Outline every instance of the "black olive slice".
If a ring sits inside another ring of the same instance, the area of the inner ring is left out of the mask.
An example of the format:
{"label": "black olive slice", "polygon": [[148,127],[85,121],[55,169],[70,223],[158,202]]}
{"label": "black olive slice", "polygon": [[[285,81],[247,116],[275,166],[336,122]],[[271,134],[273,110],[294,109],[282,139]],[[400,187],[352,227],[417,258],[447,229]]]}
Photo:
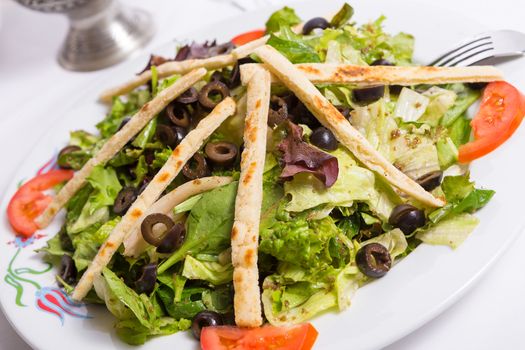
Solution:
{"label": "black olive slice", "polygon": [[[199,93],[199,102],[204,108],[212,109],[218,104],[226,97],[230,96],[230,92],[228,87],[223,83],[219,81],[211,81],[203,87]],[[221,97],[216,99],[212,97],[219,95]]]}
{"label": "black olive slice", "polygon": [[159,124],[158,126],[157,124],[156,134],[155,134],[158,141],[160,141],[162,144],[173,148],[173,147],[177,145],[178,137],[175,129],[169,125]]}
{"label": "black olive slice", "polygon": [[157,264],[148,264],[143,267],[142,275],[135,283],[135,290],[139,295],[144,293],[148,295],[152,293],[154,290],[157,277]]}
{"label": "black olive slice", "polygon": [[185,164],[182,170],[183,175],[190,180],[200,178],[209,175],[209,169],[205,159],[201,154],[197,153],[189,160],[187,164]]}
{"label": "black olive slice", "polygon": [[167,254],[172,253],[182,246],[185,238],[185,229],[183,225],[179,223],[177,223],[168,231],[155,251],[162,254]]}
{"label": "black olive slice", "polygon": [[385,275],[390,270],[392,262],[389,251],[382,245],[378,243],[369,243],[359,249],[356,255],[356,263],[360,271],[368,277],[379,278]]}
{"label": "black olive slice", "polygon": [[314,145],[324,150],[333,151],[337,149],[338,143],[335,137],[331,131],[323,127],[319,127],[313,131],[310,137],[310,142]]}
{"label": "black olive slice", "polygon": [[205,148],[205,152],[208,158],[214,165],[221,166],[228,166],[234,163],[235,159],[237,158],[238,150],[236,145],[228,142],[209,142]]}
{"label": "black olive slice", "polygon": [[406,235],[408,235],[415,231],[418,228],[422,227],[426,224],[426,220],[424,212],[409,204],[402,204],[397,206],[393,209],[391,214],[389,218],[389,224],[400,229]]}
{"label": "black olive slice", "polygon": [[78,273],[76,267],[75,263],[71,256],[64,254],[61,259],[60,265],[59,276],[63,281],[69,285],[71,285],[75,283],[76,282],[77,274]]}
{"label": "black olive slice", "polygon": [[358,89],[354,89],[352,93],[353,95],[353,100],[358,103],[364,103],[366,104],[374,102],[378,100],[384,96],[385,88],[382,84],[381,86],[370,87]]}
{"label": "black olive slice", "polygon": [[188,104],[196,102],[198,99],[198,92],[195,88],[191,87],[183,93],[178,97],[177,97],[175,101],[180,103],[183,104]]}
{"label": "black olive slice", "polygon": [[59,153],[57,157],[57,163],[60,168],[65,169],[72,169],[72,167],[69,163],[68,161],[68,157],[64,157],[67,155],[74,152],[79,151],[82,149],[78,146],[74,145],[70,145],[65,147],[59,152]]}
{"label": "black olive slice", "polygon": [[443,177],[443,172],[439,170],[438,171],[434,171],[424,175],[417,179],[416,182],[422,186],[426,191],[431,191],[436,188],[440,185]]}
{"label": "black olive slice", "polygon": [[185,128],[189,127],[191,122],[189,113],[187,109],[182,105],[171,103],[166,109],[166,113],[171,122],[177,126]]}
{"label": "black olive slice", "polygon": [[320,17],[316,17],[309,20],[304,24],[303,29],[302,31],[304,35],[308,35],[309,34],[315,29],[325,29],[329,27],[330,25],[328,21],[324,18]]}
{"label": "black olive slice", "polygon": [[193,317],[191,329],[194,336],[197,340],[200,340],[200,336],[201,334],[202,328],[206,327],[215,326],[219,326],[223,324],[222,316],[218,313],[213,311],[206,310],[198,313]]}
{"label": "black olive slice", "polygon": [[115,200],[113,207],[113,212],[117,215],[121,216],[124,215],[137,198],[139,192],[133,187],[124,187],[118,194]]}
{"label": "black olive slice", "polygon": [[280,124],[288,118],[288,107],[286,102],[283,98],[273,95],[270,100],[270,106],[268,116],[268,126],[273,127]]}
{"label": "black olive slice", "polygon": [[[174,225],[174,223],[172,219],[166,215],[159,213],[154,213],[156,214],[151,214],[145,217],[141,224],[141,232],[143,237],[146,242],[152,245],[157,247],[159,246],[169,230],[171,230]],[[158,225],[164,226],[164,229],[159,233],[154,227]]]}

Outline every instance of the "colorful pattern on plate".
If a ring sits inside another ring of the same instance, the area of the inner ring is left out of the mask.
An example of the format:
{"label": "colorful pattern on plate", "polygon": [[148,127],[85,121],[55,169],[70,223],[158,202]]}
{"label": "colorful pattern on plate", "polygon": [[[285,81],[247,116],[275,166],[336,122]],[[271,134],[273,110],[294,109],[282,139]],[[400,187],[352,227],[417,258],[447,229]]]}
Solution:
{"label": "colorful pattern on plate", "polygon": [[[52,265],[48,264],[41,270],[37,270],[25,267],[16,268],[16,261],[22,250],[45,236],[41,234],[36,234],[28,238],[18,237],[7,243],[17,248],[15,253],[8,264],[7,272],[4,278],[5,282],[16,290],[15,303],[21,307],[26,307],[22,300],[26,288],[31,286],[36,289],[35,296],[37,309],[48,313],[58,317],[63,326],[65,317],[67,315],[77,318],[91,318],[84,304],[75,302],[68,296],[66,292],[56,287],[42,287],[32,276],[42,275],[52,271]],[[56,156],[54,156],[39,169],[37,175],[43,174],[57,167],[56,162]]]}

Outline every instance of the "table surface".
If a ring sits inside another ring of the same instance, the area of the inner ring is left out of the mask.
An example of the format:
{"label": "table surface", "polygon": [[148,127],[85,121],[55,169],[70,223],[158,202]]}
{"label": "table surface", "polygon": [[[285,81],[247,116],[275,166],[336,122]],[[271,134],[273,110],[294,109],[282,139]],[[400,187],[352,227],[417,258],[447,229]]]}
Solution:
{"label": "table surface", "polygon": [[[62,16],[41,14],[27,10],[8,0],[0,0],[0,112],[0,148],[4,165],[0,174],[0,191],[2,191],[23,155],[31,151],[32,141],[41,135],[42,129],[37,125],[46,118],[38,111],[49,111],[65,97],[62,89],[74,90],[91,83],[99,77],[110,73],[113,68],[93,73],[74,73],[65,71],[59,67],[55,60],[55,56],[67,27],[66,21]],[[521,269],[523,265],[522,253],[525,249],[525,237],[520,236],[502,257],[476,284],[464,297],[444,313],[409,335],[388,347],[389,350],[431,349],[495,349],[501,347],[508,349],[524,348],[522,337],[525,320],[525,275]],[[146,8],[154,15],[158,31],[154,41],[143,50],[149,52],[151,48],[175,38],[180,33],[200,26],[188,13],[199,13],[199,18],[219,20],[242,12],[242,8],[248,9],[264,5],[264,0],[238,0],[234,7],[229,0],[194,0],[190,1],[126,0],[128,4]],[[501,0],[494,2],[467,0],[443,0],[437,1],[421,0],[451,10],[458,11],[492,28],[505,28],[525,31],[525,23],[522,18],[525,8],[525,3],[512,0]],[[0,314],[0,350],[25,350],[29,348],[17,335],[2,314]],[[11,152],[21,157],[7,156],[6,149]],[[276,4],[286,2],[279,0],[265,1]],[[380,10],[382,0],[370,0],[377,3]],[[174,9],[166,12],[166,7]]]}

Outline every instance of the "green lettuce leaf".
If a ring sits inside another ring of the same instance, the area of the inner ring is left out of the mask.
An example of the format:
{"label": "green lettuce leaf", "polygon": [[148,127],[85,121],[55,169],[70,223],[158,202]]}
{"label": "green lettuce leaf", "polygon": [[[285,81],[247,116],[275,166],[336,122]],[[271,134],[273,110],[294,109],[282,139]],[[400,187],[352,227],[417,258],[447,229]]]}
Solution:
{"label": "green lettuce leaf", "polygon": [[281,27],[279,36],[272,34],[266,44],[272,46],[285,56],[293,63],[317,63],[321,62],[321,58],[312,46],[309,45],[306,41],[302,40],[300,36],[293,33],[289,27]]}
{"label": "green lettuce leaf", "polygon": [[206,310],[206,307],[202,300],[203,293],[209,289],[198,287],[187,287],[182,289],[179,296],[175,292],[175,291],[162,285],[162,287],[157,288],[156,293],[159,297],[165,309],[170,316],[176,319],[185,318],[191,319],[200,311]]}
{"label": "green lettuce leaf", "polygon": [[120,220],[120,217],[116,217],[115,219],[108,221],[98,228],[96,225],[89,228],[73,236],[72,243],[75,249],[73,257],[77,270],[82,271],[86,269],[96,255],[100,247],[105,241],[114,228]]}
{"label": "green lettuce leaf", "polygon": [[381,218],[388,218],[392,209],[399,201],[399,197],[385,186],[370,170],[359,166],[348,150],[342,148],[330,153],[337,157],[339,165],[339,175],[337,180],[333,186],[327,188],[318,180],[309,174],[298,174],[294,176],[293,180],[286,182],[284,186],[285,193],[291,198],[290,202],[285,206],[286,210],[293,212],[301,212],[321,205],[349,207],[353,205],[354,201],[358,201],[367,203],[372,211],[376,212]]}
{"label": "green lettuce leaf", "polygon": [[397,101],[396,106],[394,113],[394,117],[401,118],[405,122],[413,122],[418,121],[425,112],[431,100],[426,96],[406,87],[404,87],[401,92]]}
{"label": "green lettuce leaf", "polygon": [[361,243],[361,246],[371,243],[378,243],[382,245],[389,250],[392,260],[404,253],[408,246],[406,238],[402,231],[398,229],[395,229],[378,236],[370,239]]}
{"label": "green lettuce leaf", "polygon": [[479,223],[479,219],[467,213],[449,217],[441,221],[427,229],[417,233],[415,238],[417,238],[425,243],[436,245],[447,245],[454,249],[456,249],[466,239]]}
{"label": "green lettuce leaf", "polygon": [[441,169],[445,169],[456,163],[458,159],[458,150],[453,140],[449,137],[443,138],[445,139],[440,139],[436,144],[438,155],[439,162]]}
{"label": "green lettuce leaf", "polygon": [[157,126],[157,118],[153,118],[136,137],[133,141],[132,144],[134,146],[141,149],[144,149],[149,142],[151,142],[155,134]]}
{"label": "green lettuce leaf", "polygon": [[493,190],[477,189],[474,187],[474,183],[469,180],[469,174],[456,176],[448,176],[444,178],[441,186],[442,188],[448,203],[443,207],[435,210],[428,215],[431,222],[435,223],[451,216],[466,213],[472,213],[482,208],[488,203],[495,193]]}
{"label": "green lettuce leaf", "polygon": [[231,264],[223,265],[217,262],[207,262],[198,260],[188,255],[184,261],[182,276],[191,280],[202,280],[207,281],[215,285],[222,285],[231,282],[233,278],[233,267]]}
{"label": "green lettuce leaf", "polygon": [[202,198],[203,194],[199,194],[189,198],[176,206],[173,210],[173,214],[178,214],[186,212],[191,211],[193,208],[199,201]]}
{"label": "green lettuce leaf", "polygon": [[113,205],[116,197],[122,188],[117,176],[116,172],[113,168],[107,167],[106,168],[101,165],[96,165],[87,178],[87,180],[95,190],[88,200],[87,204],[89,207],[89,214],[92,214],[99,209],[105,207]]}
{"label": "green lettuce leaf", "polygon": [[457,148],[458,147],[469,142],[470,138],[471,131],[470,120],[463,115],[459,116],[448,128],[448,135]]}
{"label": "green lettuce leaf", "polygon": [[119,97],[114,99],[110,112],[105,119],[96,125],[97,129],[100,131],[101,135],[104,139],[108,138],[115,133],[125,117],[131,115],[151,99],[150,92],[146,89],[142,90],[136,90],[127,95],[127,101]]}
{"label": "green lettuce leaf", "polygon": [[143,345],[150,337],[155,336],[170,335],[182,331],[188,330],[191,326],[191,320],[185,319],[181,319],[177,320],[170,317],[163,317],[154,320],[152,326],[148,328],[144,326],[136,319],[130,319],[117,322],[115,326],[117,334],[121,340],[130,345]]}
{"label": "green lettuce leaf", "polygon": [[457,96],[456,100],[454,104],[445,114],[440,121],[440,125],[447,127],[451,126],[456,120],[458,118],[464,114],[465,112],[474,102],[478,100],[480,96],[480,92],[469,88],[463,84],[454,84],[449,87],[449,89],[455,92]]}
{"label": "green lettuce leaf", "polygon": [[297,24],[301,23],[301,19],[297,16],[294,9],[287,7],[283,7],[283,8],[275,12],[271,15],[266,23],[266,33],[273,33],[279,31],[281,26],[293,26]]}
{"label": "green lettuce leaf", "polygon": [[423,122],[428,124],[432,126],[437,126],[444,115],[455,103],[457,96],[455,92],[450,90],[441,88],[436,86],[433,86],[422,94],[429,99],[429,103],[424,113],[418,120],[418,122]]}
{"label": "green lettuce leaf", "polygon": [[337,305],[337,296],[335,290],[330,290],[315,288],[310,284],[300,283],[296,285],[281,286],[272,282],[270,278],[267,278],[264,283],[262,297],[264,312],[266,318],[272,325],[279,326],[294,323],[303,323],[319,313],[334,307]]}
{"label": "green lettuce leaf", "polygon": [[145,294],[139,295],[132,289],[127,286],[116,274],[107,268],[102,271],[103,281],[98,279],[99,288],[96,287],[97,295],[106,302],[106,305],[112,314],[120,320],[135,319],[144,327],[149,329],[153,328],[154,314],[152,314],[153,306]]}
{"label": "green lettuce leaf", "polygon": [[414,179],[416,179],[433,171],[441,170],[439,161],[438,152],[436,146],[431,143],[424,142],[426,143],[421,144],[414,148],[410,148],[398,157],[394,163],[396,167],[408,176]]}
{"label": "green lettuce leaf", "polygon": [[330,23],[331,27],[338,28],[343,26],[350,20],[354,13],[354,9],[347,3],[345,3],[341,9],[337,12],[331,20]]}

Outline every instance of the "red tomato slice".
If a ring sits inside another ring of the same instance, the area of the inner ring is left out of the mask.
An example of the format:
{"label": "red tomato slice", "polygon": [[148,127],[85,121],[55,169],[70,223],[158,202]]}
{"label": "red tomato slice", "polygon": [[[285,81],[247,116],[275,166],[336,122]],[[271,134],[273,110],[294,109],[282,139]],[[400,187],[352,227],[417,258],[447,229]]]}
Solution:
{"label": "red tomato slice", "polygon": [[257,30],[251,31],[238,35],[231,40],[236,46],[240,46],[260,38],[264,36],[265,34],[265,30],[260,29],[262,30]]}
{"label": "red tomato slice", "polygon": [[496,129],[505,132],[511,124],[515,123],[516,119],[522,118],[524,113],[523,106],[521,102],[522,97],[519,91],[513,86],[506,82],[501,81],[488,84],[484,91],[479,111],[471,123],[474,133],[475,138],[479,139],[486,136],[490,136],[494,135]]}
{"label": "red tomato slice", "polygon": [[34,221],[45,209],[50,202],[52,197],[43,193],[43,192],[64,181],[68,180],[73,176],[74,172],[70,170],[52,170],[44,174],[38,175],[20,187],[11,199],[8,205],[7,210],[8,219],[12,227],[17,233],[26,237],[30,237],[39,228]]}
{"label": "red tomato slice", "polygon": [[250,329],[246,329],[228,326],[210,327],[203,328],[201,335],[201,346],[203,350],[265,350],[269,349],[276,350],[310,350],[315,342],[318,335],[317,330],[310,324],[303,324],[286,327],[264,326],[259,328]]}
{"label": "red tomato slice", "polygon": [[525,99],[515,87],[505,82],[494,82],[487,85],[484,92],[480,108],[478,112],[471,123],[474,133],[475,140],[460,147],[458,159],[460,163],[467,163],[479,158],[491,152],[505,142],[516,130],[519,126],[525,114]]}

